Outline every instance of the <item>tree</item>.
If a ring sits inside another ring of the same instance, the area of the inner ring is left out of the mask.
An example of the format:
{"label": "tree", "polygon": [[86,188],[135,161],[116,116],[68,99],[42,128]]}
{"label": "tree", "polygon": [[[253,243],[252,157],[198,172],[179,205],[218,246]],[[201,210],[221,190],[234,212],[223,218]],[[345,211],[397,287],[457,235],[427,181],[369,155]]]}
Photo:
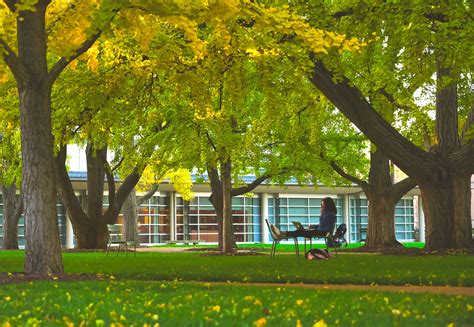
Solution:
{"label": "tree", "polygon": [[[51,90],[55,81],[68,64],[88,50],[100,36],[121,9],[125,7],[140,9],[140,3],[129,3],[125,1],[107,1],[93,2],[83,1],[73,4],[63,1],[40,0],[31,2],[24,2],[16,0],[4,0],[0,6],[0,14],[2,18],[0,33],[1,56],[13,74],[17,83],[21,121],[23,174],[22,187],[25,204],[26,233],[25,272],[42,274],[63,272],[63,268],[59,240],[59,232],[56,215],[56,198],[53,161],[53,142],[51,134],[51,119],[50,114]],[[144,6],[160,15],[175,14],[181,10],[188,13],[191,8],[203,6],[170,2],[171,3]]]}
{"label": "tree", "polygon": [[[472,21],[469,17],[469,4],[447,3],[442,4],[434,3],[430,6],[423,4],[387,4],[372,7],[361,4],[357,7],[351,7],[353,12],[359,14],[363,11],[374,10],[378,15],[368,15],[369,24],[383,24],[383,31],[379,42],[388,42],[388,47],[382,47],[387,58],[393,57],[393,47],[401,53],[396,60],[401,68],[392,71],[393,76],[410,85],[409,89],[432,88],[434,92],[429,92],[436,113],[435,144],[429,151],[422,150],[403,136],[385,119],[377,112],[378,105],[377,101],[368,101],[356,79],[351,80],[339,74],[330,63],[320,58],[315,59],[315,66],[312,81],[377,147],[382,148],[401,169],[416,181],[421,190],[426,221],[427,235],[426,248],[432,250],[451,248],[472,248],[472,238],[470,234],[470,179],[474,169],[474,140],[471,133],[473,123],[472,95],[466,92],[469,76],[472,72],[469,64],[472,60],[472,43],[467,40]],[[400,91],[394,95],[384,88],[378,92],[397,104],[407,103]],[[465,117],[465,122],[460,129],[458,119]],[[407,88],[400,81],[397,88]],[[391,89],[398,90],[393,84],[387,84]],[[354,19],[350,13],[349,20]],[[434,73],[436,78],[432,79]]]}
{"label": "tree", "polygon": [[331,161],[331,165],[335,171],[345,178],[357,184],[364,192],[369,202],[367,234],[364,249],[385,249],[395,247],[402,247],[395,237],[395,208],[397,203],[403,195],[417,185],[410,177],[396,183],[393,182],[393,177],[390,173],[390,163],[387,155],[379,149],[377,149],[370,153],[370,171],[368,181],[364,181],[353,175],[346,173],[336,162]]}
{"label": "tree", "polygon": [[[345,53],[342,47],[318,54],[304,46],[314,65],[310,78],[316,88],[320,91],[369,138],[372,143],[389,155],[392,161],[418,184],[421,190],[426,221],[426,248],[432,250],[473,247],[470,232],[470,177],[474,171],[474,154],[472,93],[469,86],[472,73],[472,43],[469,39],[472,28],[471,5],[467,2],[448,1],[412,2],[390,2],[374,3],[362,0],[355,2],[351,1],[329,2],[305,2],[295,5],[295,10],[300,10],[307,23],[320,28],[332,27],[336,33],[345,33],[348,38],[359,38],[360,53]],[[422,130],[430,132],[430,117],[434,117],[434,145],[427,151],[420,148],[420,142],[400,134],[400,121],[424,126]],[[296,29],[287,28],[284,34],[272,34],[280,38],[282,51],[296,44],[305,45]],[[266,25],[276,24],[278,17],[272,17],[270,8],[256,8]],[[396,108],[410,111],[404,114],[392,115]]]}
{"label": "tree", "polygon": [[[46,13],[51,0],[40,0],[32,4],[11,0],[5,0],[4,4],[8,7],[9,13],[2,3],[1,14],[4,19],[0,36],[0,44],[2,48],[2,57],[12,72],[17,83],[21,121],[23,175],[22,176],[22,189],[25,206],[26,233],[25,258],[25,272],[38,274],[61,273],[63,269],[56,212],[56,195],[53,165],[53,143],[51,131],[50,103],[52,85],[61,72],[69,63],[88,49],[100,35],[100,30],[116,12],[117,6],[104,2],[100,8],[103,16],[97,26],[91,26],[91,35],[74,45],[69,53],[65,54],[50,68],[48,64]],[[12,42],[16,42],[16,52]],[[5,31],[7,24],[12,26]],[[59,9],[53,5],[51,9]]]}

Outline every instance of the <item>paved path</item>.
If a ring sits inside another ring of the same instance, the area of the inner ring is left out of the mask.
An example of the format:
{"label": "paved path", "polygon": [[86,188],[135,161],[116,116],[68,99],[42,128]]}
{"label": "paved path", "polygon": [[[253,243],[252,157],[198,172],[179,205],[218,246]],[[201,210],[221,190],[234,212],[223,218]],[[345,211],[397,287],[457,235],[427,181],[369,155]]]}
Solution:
{"label": "paved path", "polygon": [[440,286],[413,286],[403,285],[399,286],[393,285],[375,285],[333,284],[289,284],[267,283],[260,283],[220,282],[208,282],[212,285],[232,285],[254,287],[252,286],[271,287],[280,287],[303,288],[309,289],[348,290],[374,291],[379,292],[396,292],[419,293],[424,293],[467,296],[474,297],[474,287],[462,287]]}
{"label": "paved path", "polygon": [[192,247],[140,247],[135,250],[138,252],[162,252],[166,253],[175,252],[182,252],[186,251]]}

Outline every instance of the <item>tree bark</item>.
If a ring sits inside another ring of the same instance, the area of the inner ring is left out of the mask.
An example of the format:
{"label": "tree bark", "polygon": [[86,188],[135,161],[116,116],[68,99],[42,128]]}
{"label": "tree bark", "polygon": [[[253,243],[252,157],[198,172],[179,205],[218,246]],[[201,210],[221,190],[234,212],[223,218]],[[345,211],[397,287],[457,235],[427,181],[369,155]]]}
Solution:
{"label": "tree bark", "polygon": [[218,241],[219,249],[222,253],[223,249],[223,189],[221,179],[220,179],[218,170],[215,168],[208,168],[208,174],[210,181],[211,191],[211,195],[209,199],[215,210],[218,227]]}
{"label": "tree bark", "polygon": [[135,187],[127,197],[123,205],[122,211],[124,219],[123,222],[123,233],[125,240],[129,241],[133,241],[137,245],[139,245],[139,240],[137,228],[138,226],[138,205],[136,196],[136,192]]}
{"label": "tree bark", "polygon": [[364,192],[369,202],[368,215],[368,224],[366,240],[364,248],[377,249],[385,249],[389,248],[400,247],[401,245],[396,239],[394,217],[396,204],[400,198],[416,185],[415,181],[410,178],[402,181],[394,185],[391,177],[389,158],[383,151],[377,149],[371,153],[369,180],[366,182],[361,180],[344,172],[340,167],[333,163],[331,165],[341,176],[359,185]]}
{"label": "tree bark", "polygon": [[232,198],[231,193],[232,189],[231,166],[230,160],[225,162],[221,163],[222,177],[223,210],[222,223],[222,233],[223,237],[222,248],[222,253],[233,253],[235,248],[235,242],[232,231],[231,225],[233,224],[232,209]]}
{"label": "tree bark", "polygon": [[27,75],[24,79],[16,75],[19,95],[20,109],[20,121],[22,140],[22,192],[25,205],[25,273],[30,274],[37,274],[60,273],[64,272],[62,260],[57,216],[56,211],[56,189],[53,162],[53,143],[51,131],[51,115],[50,111],[51,91],[51,86],[47,81],[48,69],[46,59],[46,46],[45,13],[48,2],[38,1],[35,11],[25,11],[21,12],[17,21],[18,49],[18,58]]}
{"label": "tree bark", "polygon": [[371,155],[369,178],[368,185],[370,186],[365,191],[369,203],[368,214],[368,224],[367,235],[365,245],[366,248],[384,248],[397,247],[402,245],[396,240],[395,231],[395,226],[394,217],[396,204],[403,194],[395,196],[393,189],[392,177],[390,173],[390,165],[388,156],[384,154],[381,150],[377,149]]}
{"label": "tree bark", "polygon": [[439,80],[436,104],[436,129],[438,141],[438,146],[428,153],[418,148],[394,129],[388,122],[381,117],[356,87],[352,85],[344,76],[336,82],[332,73],[326,68],[322,62],[316,61],[313,75],[311,79],[312,83],[378,147],[388,154],[395,164],[416,181],[421,191],[426,220],[426,248],[430,250],[440,250],[448,248],[461,249],[474,247],[470,229],[471,220],[469,207],[470,201],[468,196],[470,192],[468,188],[470,177],[474,172],[474,141],[470,140],[461,145],[459,141],[457,118],[456,87],[451,84],[443,85],[443,78],[449,77],[450,71],[439,66],[437,75]]}
{"label": "tree bark", "polygon": [[[423,202],[423,209],[425,213],[426,225],[426,246],[427,250],[454,249],[472,248],[472,242],[470,212],[470,198],[471,194],[470,183],[470,176],[455,176],[447,174],[445,178],[437,179],[436,177],[420,186]],[[448,220],[446,217],[453,218]]]}
{"label": "tree bark", "polygon": [[0,186],[3,197],[3,250],[12,250],[19,249],[18,242],[18,223],[22,213],[23,209],[23,204],[21,196],[16,194],[16,188],[15,184],[12,184],[8,186]]}

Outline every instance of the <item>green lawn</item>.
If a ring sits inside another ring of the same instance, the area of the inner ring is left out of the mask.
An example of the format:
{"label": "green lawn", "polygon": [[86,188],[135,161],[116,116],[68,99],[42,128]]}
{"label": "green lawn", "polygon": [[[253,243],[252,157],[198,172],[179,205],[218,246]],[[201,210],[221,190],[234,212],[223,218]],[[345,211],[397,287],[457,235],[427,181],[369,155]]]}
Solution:
{"label": "green lawn", "polygon": [[[159,323],[163,326],[180,325],[210,325],[237,326],[244,325],[296,326],[298,319],[303,326],[311,326],[319,321],[319,326],[339,324],[345,326],[353,324],[371,326],[394,325],[445,326],[449,324],[470,326],[474,324],[474,297],[347,290],[320,290],[285,287],[286,283],[392,284],[474,286],[474,256],[461,254],[451,255],[406,256],[342,253],[336,258],[320,261],[308,261],[291,254],[279,254],[273,262],[268,255],[256,256],[203,256],[198,252],[162,253],[143,253],[105,257],[103,252],[63,253],[66,272],[110,275],[105,282],[35,282],[3,285],[0,289],[0,324],[23,325],[67,325],[68,321],[79,325],[83,320],[86,326],[108,325],[116,323],[140,325]],[[16,272],[23,271],[23,251],[0,251],[0,272]],[[209,281],[264,282],[282,283],[276,287],[266,287],[229,285],[217,286],[205,283]]]}
{"label": "green lawn", "polygon": [[[403,256],[372,254],[357,254],[345,253],[329,260],[309,261],[291,254],[279,255],[272,261],[268,255],[252,256],[203,256],[197,252],[171,253],[139,253],[135,256],[130,253],[127,258],[122,252],[117,258],[114,254],[106,258],[104,252],[84,252],[80,253],[63,253],[66,273],[90,273],[111,274],[120,279],[154,280],[234,281],[253,282],[302,283],[370,284],[405,285],[403,284],[422,285],[474,286],[474,256],[460,254],[454,255]],[[23,270],[23,253],[20,251],[0,252],[0,272],[18,272]]]}
{"label": "green lawn", "polygon": [[296,326],[299,319],[301,326],[312,326],[319,321],[319,326],[329,325],[386,326],[445,326],[449,324],[470,326],[474,323],[473,298],[434,295],[349,291],[313,290],[284,287],[274,288],[267,287],[217,286],[203,283],[112,281],[110,282],[54,283],[39,282],[26,284],[8,285],[0,290],[0,324],[8,322],[12,325],[66,325],[72,322],[76,325],[97,326],[117,324],[141,326],[158,323],[162,326],[189,326],[210,325],[233,326]]}
{"label": "green lawn", "polygon": [[[183,245],[185,244],[175,244],[171,245],[157,245],[152,247],[163,248],[193,248],[197,249],[204,248],[216,248],[217,250],[217,245],[211,244],[199,244],[195,245],[191,244]],[[264,252],[270,252],[272,244],[254,243],[256,244],[245,243],[247,244],[238,244],[238,249],[252,249]],[[276,252],[294,252],[295,248],[294,243],[290,242],[278,244],[276,248]],[[408,248],[423,248],[425,245],[425,243],[419,242],[408,242],[402,244]],[[347,249],[351,249],[360,247],[364,245],[364,243],[351,243],[344,247],[337,249],[343,252]],[[324,244],[320,242],[316,243],[313,243],[313,247],[321,248],[325,248]],[[303,252],[304,248],[304,244],[300,239],[299,246],[300,252]],[[307,246],[309,250],[309,243]]]}

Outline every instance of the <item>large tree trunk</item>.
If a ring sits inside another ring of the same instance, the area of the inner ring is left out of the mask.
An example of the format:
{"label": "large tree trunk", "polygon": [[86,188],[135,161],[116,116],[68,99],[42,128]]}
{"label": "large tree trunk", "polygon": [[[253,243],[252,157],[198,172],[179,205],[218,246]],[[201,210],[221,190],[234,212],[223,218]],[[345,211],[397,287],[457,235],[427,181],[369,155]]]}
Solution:
{"label": "large tree trunk", "polygon": [[47,80],[45,13],[47,4],[43,1],[39,1],[35,11],[22,11],[17,21],[18,39],[18,58],[26,69],[27,75],[24,80],[17,80],[20,105],[20,120],[22,140],[22,190],[25,206],[25,232],[26,236],[25,255],[25,273],[30,274],[37,274],[60,273],[64,272],[61,253],[58,222],[56,211],[56,189],[53,162],[53,143],[51,131],[50,95],[51,87]]}
{"label": "large tree trunk", "polygon": [[222,247],[222,253],[233,253],[235,248],[235,241],[233,235],[231,226],[233,222],[232,211],[232,198],[231,194],[232,188],[231,169],[231,165],[230,161],[225,161],[221,167],[222,175],[221,173],[222,179],[223,208],[222,231],[223,238]]}
{"label": "large tree trunk", "polygon": [[139,243],[139,239],[137,230],[138,222],[138,205],[136,196],[136,192],[135,187],[127,197],[123,205],[122,211],[124,220],[123,221],[123,234],[126,241],[133,241],[137,246]]}
{"label": "large tree trunk", "polygon": [[354,176],[348,174],[334,162],[331,162],[331,166],[343,177],[359,185],[364,192],[369,202],[367,235],[364,249],[384,249],[396,247],[400,247],[402,245],[396,240],[394,218],[396,204],[404,194],[417,185],[413,178],[407,178],[395,184],[394,185],[390,171],[390,164],[388,156],[378,149],[371,153],[369,178],[368,182],[363,181]]}
{"label": "large tree trunk", "polygon": [[396,239],[395,235],[394,218],[396,204],[390,196],[369,192],[367,195],[369,199],[369,204],[368,225],[366,241],[364,247],[367,248],[383,248],[385,249],[395,247],[400,247],[401,245]]}
{"label": "large tree trunk", "polygon": [[[426,249],[433,250],[455,248],[460,249],[472,247],[471,225],[470,214],[470,200],[465,199],[470,197],[470,176],[448,176],[440,180],[433,180],[432,183],[420,185],[423,201],[423,209],[425,213],[426,225]],[[453,217],[453,219],[447,219],[446,217]]]}
{"label": "large tree trunk", "polygon": [[16,194],[16,187],[14,183],[9,186],[0,186],[0,190],[2,191],[3,199],[3,250],[13,250],[19,248],[18,243],[18,223],[22,213],[23,209],[23,204],[21,196]]}
{"label": "large tree trunk", "polygon": [[396,239],[395,234],[394,216],[396,204],[403,194],[398,196],[394,194],[392,177],[390,173],[390,165],[388,156],[383,153],[379,148],[371,153],[369,180],[370,187],[364,190],[369,201],[368,220],[368,227],[365,248],[386,248],[402,246]]}

